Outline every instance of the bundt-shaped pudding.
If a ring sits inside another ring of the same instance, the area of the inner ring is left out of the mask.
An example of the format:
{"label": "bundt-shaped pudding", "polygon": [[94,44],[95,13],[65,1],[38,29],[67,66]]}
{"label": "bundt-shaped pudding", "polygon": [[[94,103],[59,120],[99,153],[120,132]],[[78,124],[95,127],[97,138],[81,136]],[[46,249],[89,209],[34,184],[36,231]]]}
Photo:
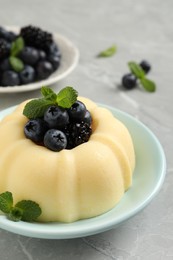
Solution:
{"label": "bundt-shaped pudding", "polygon": [[[24,130],[28,123],[28,118],[23,114],[23,110],[27,102],[21,104],[10,114],[3,118],[0,124],[0,194],[8,190],[13,194],[14,202],[27,199],[37,202],[42,209],[42,213],[37,221],[50,222],[48,221],[72,222],[81,219],[90,218],[104,213],[113,208],[120,200],[127,189],[131,186],[132,180],[132,176],[135,164],[135,158],[134,149],[131,137],[126,127],[120,121],[115,118],[109,110],[99,106],[87,98],[79,97],[78,100],[84,104],[92,117],[91,130],[89,140],[81,142],[73,147],[66,148],[59,151],[49,149],[40,143],[33,142],[27,135]],[[66,130],[67,137],[70,130]],[[60,136],[61,142],[64,137]],[[67,110],[70,116],[69,108]],[[66,127],[65,129],[73,129]]]}

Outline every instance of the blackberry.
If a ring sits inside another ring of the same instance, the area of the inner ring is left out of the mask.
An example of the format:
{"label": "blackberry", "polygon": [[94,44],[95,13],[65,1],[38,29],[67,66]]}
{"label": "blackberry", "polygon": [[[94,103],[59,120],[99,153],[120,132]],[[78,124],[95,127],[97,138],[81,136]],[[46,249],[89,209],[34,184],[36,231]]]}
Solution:
{"label": "blackberry", "polygon": [[20,34],[24,39],[26,45],[38,48],[38,49],[47,50],[52,43],[53,43],[53,39],[52,34],[45,31],[44,31],[38,27],[37,27],[31,25],[21,28]]}
{"label": "blackberry", "polygon": [[83,122],[77,123],[72,123],[67,126],[64,131],[65,134],[67,138],[67,145],[66,149],[71,149],[79,145],[88,141],[92,132],[92,130],[90,126],[86,123],[82,121]]}
{"label": "blackberry", "polygon": [[7,57],[10,52],[10,47],[9,43],[5,40],[4,39],[0,39],[0,60],[6,57]]}

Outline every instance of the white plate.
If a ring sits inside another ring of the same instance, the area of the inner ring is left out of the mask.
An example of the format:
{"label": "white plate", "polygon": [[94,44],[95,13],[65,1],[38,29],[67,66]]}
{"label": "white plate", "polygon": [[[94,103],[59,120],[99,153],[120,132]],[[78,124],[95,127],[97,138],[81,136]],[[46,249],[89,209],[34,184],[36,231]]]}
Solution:
{"label": "white plate", "polygon": [[[121,223],[136,214],[146,206],[154,197],[158,192],[164,180],[166,168],[166,162],[164,152],[159,142],[153,133],[143,124],[128,114],[111,107],[100,105],[108,108],[112,113],[124,123],[130,131],[134,144],[136,156],[136,165],[134,174],[132,187],[127,191],[118,205],[108,212],[97,217],[78,221],[69,224],[63,223],[40,223],[14,222],[9,220],[4,216],[0,216],[0,228],[7,230],[11,232],[31,237],[51,239],[63,239],[81,237],[90,235],[105,231],[114,228]],[[0,120],[7,114],[13,111],[14,107],[13,107],[0,112]]]}
{"label": "white plate", "polygon": [[[35,90],[40,88],[43,86],[48,86],[55,83],[60,80],[67,76],[67,75],[71,73],[76,66],[78,62],[79,58],[79,52],[72,42],[63,36],[59,34],[53,34],[54,40],[58,45],[62,55],[61,60],[60,66],[50,77],[45,80],[44,80],[29,84],[17,86],[10,86],[4,87],[0,86],[0,93],[6,93],[23,92]],[[19,30],[19,28],[15,27],[6,27],[7,29],[16,32],[20,31]]]}

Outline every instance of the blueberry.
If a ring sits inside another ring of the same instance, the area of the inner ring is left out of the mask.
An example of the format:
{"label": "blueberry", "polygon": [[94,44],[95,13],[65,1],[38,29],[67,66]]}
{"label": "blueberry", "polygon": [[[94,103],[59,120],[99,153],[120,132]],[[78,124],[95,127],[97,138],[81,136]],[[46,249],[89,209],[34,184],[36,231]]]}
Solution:
{"label": "blueberry", "polygon": [[53,67],[51,63],[47,61],[42,61],[38,62],[38,63],[36,67],[37,75],[38,80],[42,80],[48,78],[53,72]]}
{"label": "blueberry", "polygon": [[22,51],[20,52],[19,56],[25,64],[31,65],[35,65],[39,59],[39,54],[37,50],[38,49],[36,49],[32,47],[24,47]]}
{"label": "blueberry", "polygon": [[61,55],[60,51],[56,43],[54,42],[52,43],[48,46],[47,51],[48,55],[55,55],[60,57]]}
{"label": "blueberry", "polygon": [[2,27],[0,27],[0,38],[6,39],[8,37],[7,34],[8,36],[8,31]]}
{"label": "blueberry", "polygon": [[7,32],[6,36],[6,40],[10,42],[14,41],[17,37],[17,33],[16,35],[14,32],[8,31],[10,32]]}
{"label": "blueberry", "polygon": [[19,75],[15,72],[11,70],[6,70],[8,71],[4,71],[2,74],[1,80],[1,84],[4,86],[12,86],[19,85],[20,83]]}
{"label": "blueberry", "polygon": [[66,109],[56,106],[51,106],[45,111],[44,116],[45,123],[46,121],[49,126],[49,128],[62,129],[69,123],[69,116]]}
{"label": "blueberry", "polygon": [[68,113],[71,121],[77,122],[82,121],[85,115],[86,111],[86,106],[82,102],[77,100],[68,110]]}
{"label": "blueberry", "polygon": [[62,131],[55,129],[49,129],[45,134],[44,139],[44,143],[45,147],[46,147],[51,150],[54,151],[60,151],[66,148],[67,144],[67,139],[65,135]]}
{"label": "blueberry", "polygon": [[141,61],[140,65],[142,69],[143,69],[146,74],[151,70],[151,66],[149,62],[145,60]]}
{"label": "blueberry", "polygon": [[8,58],[7,58],[3,60],[2,60],[0,64],[0,70],[2,71],[11,70],[11,66]]}
{"label": "blueberry", "polygon": [[45,51],[41,50],[38,50],[39,56],[39,61],[43,61],[46,60],[46,55]]}
{"label": "blueberry", "polygon": [[28,65],[26,65],[23,70],[19,73],[19,77],[20,77],[22,85],[23,84],[27,84],[33,82],[35,78],[35,72],[34,68]]}
{"label": "blueberry", "polygon": [[59,67],[60,63],[60,57],[56,55],[54,55],[52,54],[48,56],[48,59],[51,64],[52,64],[54,71]]}
{"label": "blueberry", "polygon": [[48,127],[46,123],[43,119],[38,118],[36,119],[32,119],[27,122],[24,128],[24,133],[26,137],[34,142],[39,143],[43,142],[44,136],[46,132],[48,129]]}
{"label": "blueberry", "polygon": [[92,122],[92,119],[91,114],[87,109],[84,117],[82,120],[83,122],[88,124],[90,126]]}
{"label": "blueberry", "polygon": [[122,86],[123,84],[124,88],[129,89],[133,89],[136,85],[137,80],[135,76],[136,75],[134,75],[130,73],[125,75],[124,75],[122,79]]}
{"label": "blueberry", "polygon": [[9,42],[10,42],[14,41],[17,36],[14,32],[8,31],[4,28],[2,27],[0,27],[0,38],[2,38],[8,41]]}

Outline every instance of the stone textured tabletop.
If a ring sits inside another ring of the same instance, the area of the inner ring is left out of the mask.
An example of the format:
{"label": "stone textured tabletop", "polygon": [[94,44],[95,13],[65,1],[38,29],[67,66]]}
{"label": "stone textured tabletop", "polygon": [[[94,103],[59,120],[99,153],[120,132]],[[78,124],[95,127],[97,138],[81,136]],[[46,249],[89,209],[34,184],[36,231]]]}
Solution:
{"label": "stone textured tabletop", "polygon": [[[89,259],[100,260],[173,260],[173,162],[172,158],[173,150],[173,70],[173,17],[172,13],[173,7],[173,1],[151,0],[140,1],[136,0],[125,1],[111,0],[104,1],[96,0],[89,1],[75,0],[60,0],[44,1],[39,0],[21,1],[1,0],[0,17],[0,24],[21,26],[31,24],[40,26],[45,29],[62,34],[72,40],[80,51],[80,59],[77,68],[66,78],[52,87],[57,90],[67,85],[74,86],[81,95],[91,98],[95,101],[111,105],[136,117],[149,127],[159,139],[165,151],[167,162],[167,175],[163,186],[159,193],[144,210],[115,229],[99,234],[83,238],[64,240],[53,240],[29,238],[0,230],[0,260],[51,260],[58,259],[85,260]],[[119,86],[122,75],[128,72],[127,61],[134,60],[139,62],[143,59],[149,60],[152,65],[150,76],[157,84],[157,89],[155,93],[149,93],[141,88],[137,88],[130,91],[124,91]],[[30,92],[14,94],[0,94],[0,110],[19,103],[25,99],[39,96],[39,90]],[[117,44],[117,52],[115,56],[108,58],[96,59],[97,53],[113,44]]]}

